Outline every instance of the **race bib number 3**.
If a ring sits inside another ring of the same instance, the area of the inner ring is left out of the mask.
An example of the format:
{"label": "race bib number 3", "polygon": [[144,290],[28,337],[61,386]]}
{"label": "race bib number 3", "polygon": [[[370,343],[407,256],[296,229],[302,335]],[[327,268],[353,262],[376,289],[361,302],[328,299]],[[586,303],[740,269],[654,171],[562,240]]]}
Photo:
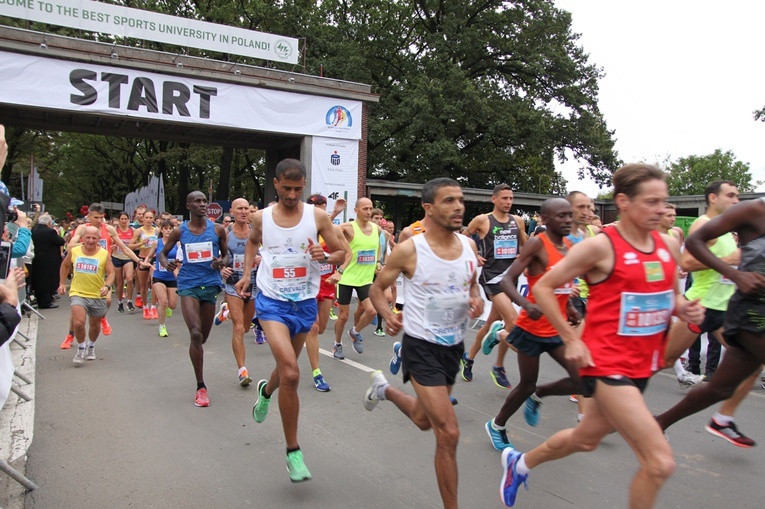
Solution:
{"label": "race bib number 3", "polygon": [[630,336],[648,336],[664,331],[668,325],[674,305],[674,293],[671,289],[665,292],[649,293],[637,293],[623,292],[621,298],[618,334]]}
{"label": "race bib number 3", "polygon": [[209,242],[191,243],[186,245],[186,255],[188,263],[194,263],[211,262],[213,259],[213,251],[212,242],[208,241]]}

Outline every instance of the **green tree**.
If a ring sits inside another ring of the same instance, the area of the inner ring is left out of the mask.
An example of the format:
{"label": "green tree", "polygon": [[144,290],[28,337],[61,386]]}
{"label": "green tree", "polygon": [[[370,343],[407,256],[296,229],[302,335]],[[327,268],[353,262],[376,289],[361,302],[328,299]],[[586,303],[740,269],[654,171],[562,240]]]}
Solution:
{"label": "green tree", "polygon": [[699,156],[695,155],[680,158],[676,161],[669,163],[666,168],[669,194],[673,196],[702,195],[707,184],[716,180],[729,180],[736,184],[740,192],[753,192],[762,182],[753,182],[749,164],[737,160],[733,152],[717,149],[712,154]]}

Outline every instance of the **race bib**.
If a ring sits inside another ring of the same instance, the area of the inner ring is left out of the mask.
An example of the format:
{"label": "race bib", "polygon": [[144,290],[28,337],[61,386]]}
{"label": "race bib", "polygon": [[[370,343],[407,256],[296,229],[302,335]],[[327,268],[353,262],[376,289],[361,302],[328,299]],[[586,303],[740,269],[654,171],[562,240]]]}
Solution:
{"label": "race bib", "polygon": [[305,300],[308,296],[308,278],[310,259],[309,255],[305,253],[298,254],[286,254],[273,256],[271,265],[273,282],[276,291],[288,300],[293,301]]}
{"label": "race bib", "polygon": [[141,247],[145,248],[149,248],[151,247],[153,242],[157,241],[157,236],[155,235],[144,236],[143,246]]}
{"label": "race bib", "polygon": [[322,276],[332,274],[334,271],[334,265],[327,263],[325,263],[320,265],[320,273]]}
{"label": "race bib", "polygon": [[83,274],[98,274],[99,264],[99,260],[96,258],[78,257],[75,264],[74,269],[75,272]]}
{"label": "race bib", "polygon": [[617,333],[621,335],[634,336],[646,336],[659,333],[665,330],[669,322],[674,305],[674,293],[671,289],[664,292],[650,293],[639,293],[623,292],[621,296],[619,325]]}
{"label": "race bib", "polygon": [[186,245],[186,257],[188,263],[192,263],[213,262],[213,249],[211,240],[206,242],[190,243]]}
{"label": "race bib", "polygon": [[502,236],[495,236],[494,243],[494,259],[509,259],[517,257],[518,245],[518,241],[516,237]]}
{"label": "race bib", "polygon": [[357,252],[357,257],[356,261],[357,265],[372,265],[376,263],[376,250],[361,250]]}
{"label": "race bib", "polygon": [[101,248],[106,249],[107,247],[107,243],[106,239],[101,238],[98,243]]}
{"label": "race bib", "polygon": [[555,288],[554,290],[554,294],[559,295],[567,295],[572,293],[573,287],[573,280],[572,282],[568,282],[563,285],[563,286]]}
{"label": "race bib", "polygon": [[423,327],[434,335],[437,343],[444,345],[455,345],[462,341],[467,322],[469,307],[469,300],[465,294],[458,294],[444,295],[429,296],[423,316]]}
{"label": "race bib", "polygon": [[[735,285],[735,283],[733,281],[726,277],[722,275],[720,275],[720,282],[721,284],[730,285]],[[738,266],[732,266],[737,269],[738,269]]]}

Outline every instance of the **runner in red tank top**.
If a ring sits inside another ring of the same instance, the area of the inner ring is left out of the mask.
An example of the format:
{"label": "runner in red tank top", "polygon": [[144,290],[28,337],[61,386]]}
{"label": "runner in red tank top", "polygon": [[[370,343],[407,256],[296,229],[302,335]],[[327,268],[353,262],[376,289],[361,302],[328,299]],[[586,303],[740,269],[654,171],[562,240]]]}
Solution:
{"label": "runner in red tank top", "polygon": [[[586,397],[592,397],[584,417],[576,428],[558,432],[540,446],[525,455],[508,447],[502,454],[503,475],[500,490],[504,504],[513,506],[520,485],[525,484],[530,470],[544,462],[562,458],[576,452],[594,450],[606,434],[616,429],[633,449],[641,465],[630,486],[629,506],[633,508],[654,507],[659,490],[675,469],[672,450],[642,396],[648,378],[662,357],[663,340],[672,312],[691,323],[701,323],[705,312],[697,301],[687,301],[677,287],[675,260],[680,259],[677,240],[655,233],[663,216],[668,193],[664,174],[659,168],[641,163],[621,167],[613,176],[615,202],[620,218],[619,224],[576,245],[565,258],[545,275],[533,288],[539,307],[558,331],[565,345],[566,358],[580,367]],[[590,286],[587,320],[582,339],[559,312],[554,290],[582,273]]]}
{"label": "runner in red tank top", "polygon": [[[571,245],[570,240],[563,238],[570,233],[573,222],[573,211],[569,202],[562,198],[550,198],[541,205],[540,213],[547,226],[546,231],[528,240],[519,256],[501,282],[502,289],[512,301],[523,308],[510,333],[505,331],[503,322],[495,322],[483,342],[484,354],[500,341],[506,341],[516,348],[520,381],[510,393],[496,417],[486,423],[485,428],[495,449],[500,450],[513,446],[507,438],[505,427],[507,420],[526,402],[527,408],[524,415],[529,425],[536,426],[539,415],[538,411],[541,401],[533,397],[539,372],[539,359],[545,351],[570,374],[561,395],[579,392],[581,383],[575,365],[565,361],[564,344],[557,331],[538,307],[532,293],[526,299],[517,292],[517,279],[525,269],[529,288],[533,289],[542,276],[561,261]],[[581,321],[581,317],[569,302],[573,286],[573,279],[554,289],[558,306],[555,312],[575,322]]]}

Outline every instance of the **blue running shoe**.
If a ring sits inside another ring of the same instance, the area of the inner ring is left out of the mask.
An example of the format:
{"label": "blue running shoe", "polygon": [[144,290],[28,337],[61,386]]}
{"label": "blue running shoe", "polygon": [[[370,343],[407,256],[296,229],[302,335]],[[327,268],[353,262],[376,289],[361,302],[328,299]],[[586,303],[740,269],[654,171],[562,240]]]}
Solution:
{"label": "blue running shoe", "polygon": [[494,321],[491,325],[488,333],[484,337],[482,341],[482,350],[485,355],[489,355],[494,347],[499,343],[498,334],[504,327],[504,322],[500,321]]}
{"label": "blue running shoe", "polygon": [[458,403],[458,401],[456,397],[450,396],[450,402],[452,406],[456,406]]}
{"label": "blue running shoe", "polygon": [[315,387],[317,391],[322,392],[328,392],[332,389],[326,382],[323,377],[324,376],[320,373],[313,377]]}
{"label": "blue running shoe", "polygon": [[467,382],[471,382],[473,379],[473,374],[472,369],[474,361],[468,358],[468,352],[464,352],[462,358],[460,359],[461,371],[461,375],[463,379]]}
{"label": "blue running shoe", "polygon": [[536,427],[539,421],[539,408],[541,407],[542,403],[541,399],[533,395],[526,400],[524,414],[524,418],[526,422],[529,426]]}
{"label": "blue running shoe", "polygon": [[393,346],[393,355],[390,361],[389,366],[390,372],[395,375],[399,372],[402,364],[402,359],[400,354],[401,346],[401,342],[395,342]]}
{"label": "blue running shoe", "polygon": [[524,475],[517,473],[516,468],[518,461],[523,454],[512,448],[508,448],[502,451],[502,458],[503,474],[500,486],[500,496],[504,504],[508,507],[513,507],[515,503],[520,486],[522,483],[527,491],[529,489],[527,484],[528,474]]}
{"label": "blue running shoe", "polygon": [[512,448],[513,444],[509,440],[505,429],[496,429],[494,426],[494,420],[492,419],[485,424],[485,428],[488,435],[495,450],[502,451],[507,448]]}
{"label": "blue running shoe", "polygon": [[494,382],[498,387],[510,389],[512,388],[512,384],[508,381],[504,367],[493,366],[490,372],[491,377]]}
{"label": "blue running shoe", "polygon": [[352,328],[348,333],[352,340],[352,346],[354,351],[359,354],[363,354],[363,344],[362,346],[363,338],[360,332],[354,332]]}

